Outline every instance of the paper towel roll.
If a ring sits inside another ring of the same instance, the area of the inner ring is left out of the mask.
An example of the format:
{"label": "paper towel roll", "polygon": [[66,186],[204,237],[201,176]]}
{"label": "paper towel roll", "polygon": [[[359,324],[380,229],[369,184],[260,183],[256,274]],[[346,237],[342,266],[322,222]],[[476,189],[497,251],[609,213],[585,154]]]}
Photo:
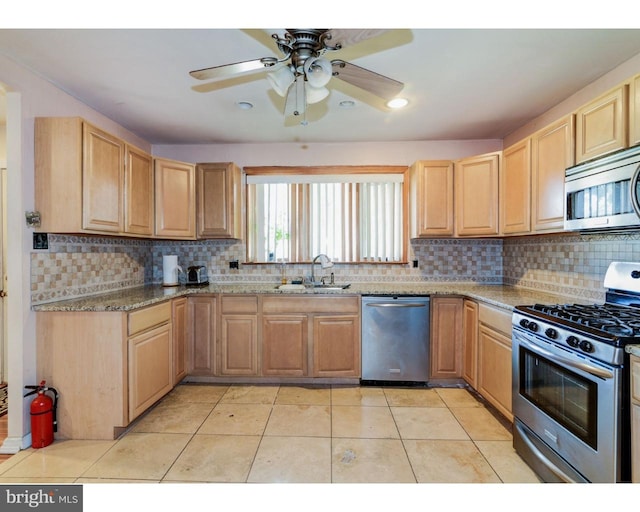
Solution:
{"label": "paper towel roll", "polygon": [[163,255],[163,286],[176,286],[179,284],[178,273],[183,271],[177,262],[177,255]]}

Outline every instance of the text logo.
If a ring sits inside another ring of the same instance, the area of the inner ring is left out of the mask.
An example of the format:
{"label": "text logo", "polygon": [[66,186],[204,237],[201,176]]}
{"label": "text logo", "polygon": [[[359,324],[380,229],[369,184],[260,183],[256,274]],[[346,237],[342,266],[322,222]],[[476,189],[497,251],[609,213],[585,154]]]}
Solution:
{"label": "text logo", "polygon": [[63,486],[35,485],[27,486],[13,485],[11,486],[0,486],[0,509],[4,511],[13,512],[35,510],[44,510],[48,512],[82,512],[82,485],[73,485]]}

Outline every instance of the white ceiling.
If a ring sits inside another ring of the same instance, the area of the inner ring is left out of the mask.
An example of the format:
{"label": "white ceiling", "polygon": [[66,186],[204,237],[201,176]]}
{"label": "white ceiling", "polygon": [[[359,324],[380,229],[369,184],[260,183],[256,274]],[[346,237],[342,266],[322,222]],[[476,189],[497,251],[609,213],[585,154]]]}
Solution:
{"label": "white ceiling", "polygon": [[[403,111],[389,111],[373,96],[334,78],[330,83],[331,95],[324,102],[309,106],[307,126],[283,117],[284,101],[271,90],[264,71],[216,83],[196,80],[188,74],[192,70],[270,56],[282,56],[269,34],[279,29],[0,29],[0,53],[21,64],[153,144],[237,143],[242,142],[305,142],[500,139],[640,52],[640,29],[398,29],[330,54],[404,83],[402,94],[411,102]],[[337,105],[343,99],[354,99],[357,107],[344,110]],[[255,108],[245,111],[236,107],[238,101],[250,101]]]}

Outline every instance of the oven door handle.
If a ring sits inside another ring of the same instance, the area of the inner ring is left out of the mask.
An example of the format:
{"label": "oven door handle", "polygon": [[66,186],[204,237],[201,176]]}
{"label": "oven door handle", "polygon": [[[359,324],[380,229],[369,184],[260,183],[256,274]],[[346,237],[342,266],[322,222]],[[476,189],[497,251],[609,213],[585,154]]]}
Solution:
{"label": "oven door handle", "polygon": [[518,343],[527,347],[528,349],[537,354],[562,363],[566,365],[586,372],[594,376],[606,379],[610,379],[614,377],[614,373],[585,363],[575,361],[552,353],[538,346],[519,336],[518,339]]}
{"label": "oven door handle", "polygon": [[566,483],[577,483],[572,478],[565,473],[548,459],[533,443],[526,432],[516,422],[514,426],[518,431],[522,440],[539,460],[545,466],[562,481]]}

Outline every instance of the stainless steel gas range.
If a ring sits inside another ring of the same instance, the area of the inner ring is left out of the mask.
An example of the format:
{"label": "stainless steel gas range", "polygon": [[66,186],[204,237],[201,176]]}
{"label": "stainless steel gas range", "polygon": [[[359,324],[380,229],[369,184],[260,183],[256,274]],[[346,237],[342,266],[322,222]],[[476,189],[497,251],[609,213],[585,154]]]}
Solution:
{"label": "stainless steel gas range", "polygon": [[524,460],[546,481],[615,483],[631,481],[630,465],[629,360],[624,347],[632,343],[640,343],[640,263],[615,262],[610,264],[605,276],[606,300],[600,304],[569,304],[517,306],[513,314],[513,387],[514,447]]}

